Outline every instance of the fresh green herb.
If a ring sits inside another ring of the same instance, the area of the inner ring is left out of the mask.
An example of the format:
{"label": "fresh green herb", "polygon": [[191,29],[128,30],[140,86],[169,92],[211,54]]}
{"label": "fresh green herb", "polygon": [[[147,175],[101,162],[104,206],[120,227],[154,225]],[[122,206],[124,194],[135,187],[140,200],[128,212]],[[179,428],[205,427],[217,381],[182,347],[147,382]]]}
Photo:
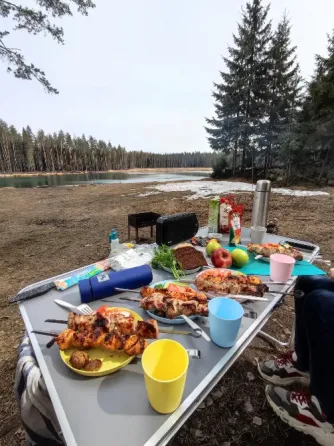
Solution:
{"label": "fresh green herb", "polygon": [[162,245],[154,250],[155,255],[152,260],[152,268],[160,268],[165,267],[170,269],[175,279],[179,279],[181,275],[185,275],[179,263],[176,259],[172,250],[169,249],[166,245]]}
{"label": "fresh green herb", "polygon": [[159,284],[154,287],[156,289],[164,289],[165,288],[165,284]]}

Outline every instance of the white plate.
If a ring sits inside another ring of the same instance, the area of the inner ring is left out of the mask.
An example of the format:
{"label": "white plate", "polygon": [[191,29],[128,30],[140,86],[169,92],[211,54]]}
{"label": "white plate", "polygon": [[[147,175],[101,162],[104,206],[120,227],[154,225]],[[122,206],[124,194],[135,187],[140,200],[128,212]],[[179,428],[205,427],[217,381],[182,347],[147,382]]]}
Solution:
{"label": "white plate", "polygon": [[[256,255],[255,258],[257,260],[264,261],[262,262],[270,263],[270,258],[260,255]],[[296,260],[296,264],[298,264],[302,261]],[[305,259],[303,259],[307,261],[309,260]]]}
{"label": "white plate", "polygon": [[[183,270],[185,275],[188,275],[196,273],[200,271],[203,267],[201,266],[194,269],[190,270]],[[172,270],[170,268],[162,266],[162,269],[172,274]]]}
{"label": "white plate", "polygon": [[[148,310],[146,310],[147,314],[152,318],[162,323],[163,323],[171,325],[178,325],[186,323],[186,322],[183,318],[179,317],[172,319],[167,318],[156,315],[155,313]],[[169,280],[164,280],[150,285],[150,287],[155,288],[155,286],[160,285],[164,285],[170,283],[182,283],[182,279],[181,281]],[[190,319],[193,320],[197,318],[198,316],[194,315],[196,316],[190,316]],[[185,285],[189,286],[191,285],[187,284]]]}

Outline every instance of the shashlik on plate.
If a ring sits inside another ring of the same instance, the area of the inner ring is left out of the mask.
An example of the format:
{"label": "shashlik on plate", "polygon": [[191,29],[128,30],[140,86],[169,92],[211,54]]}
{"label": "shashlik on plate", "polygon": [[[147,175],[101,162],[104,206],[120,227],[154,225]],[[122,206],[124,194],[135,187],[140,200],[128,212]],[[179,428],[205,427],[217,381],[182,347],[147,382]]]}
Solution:
{"label": "shashlik on plate", "polygon": [[68,318],[68,328],[77,332],[92,332],[99,328],[108,333],[114,333],[120,335],[131,335],[135,334],[146,339],[157,339],[159,332],[156,320],[151,319],[146,321],[136,321],[132,315],[126,316],[119,313],[104,311],[102,313],[99,311],[91,315],[81,315],[71,312]]}
{"label": "shashlik on plate", "polygon": [[301,252],[287,244],[282,245],[280,244],[266,243],[268,244],[248,244],[247,250],[252,253],[252,252],[262,256],[268,258],[273,254],[284,254],[294,258],[295,260],[299,261],[303,260],[303,255]]}
{"label": "shashlik on plate", "polygon": [[207,292],[209,291],[217,294],[254,296],[263,297],[265,293],[269,291],[268,285],[263,284],[259,278],[255,276],[248,276],[225,269],[215,269],[217,268],[204,271],[198,274],[195,280],[195,285],[199,290]]}
{"label": "shashlik on plate", "polygon": [[208,296],[202,291],[210,291],[218,295],[245,295],[245,300],[248,296],[263,297],[265,293],[269,291],[268,286],[262,283],[258,277],[254,276],[248,276],[225,269],[209,269],[198,274],[195,280],[196,290],[188,286],[184,286],[171,283],[161,282],[161,289],[160,284],[156,284],[155,287],[143,287],[141,291],[142,299],[139,300],[139,305],[148,312],[151,317],[157,316],[166,320],[157,319],[164,323],[176,319],[183,315],[188,316],[208,316]]}
{"label": "shashlik on plate", "polygon": [[160,290],[157,290],[157,292],[152,294],[150,297],[146,297],[141,299],[139,305],[147,311],[154,312],[156,315],[165,317],[169,319],[174,319],[181,315],[190,316],[198,315],[201,316],[208,316],[208,308],[207,303],[201,303],[196,300],[188,300],[188,301],[172,298],[159,293]]}
{"label": "shashlik on plate", "polygon": [[137,335],[121,335],[113,333],[105,333],[102,328],[97,328],[91,332],[78,332],[70,329],[66,329],[56,337],[55,341],[59,347],[60,350],[66,350],[72,348],[86,349],[91,348],[102,348],[110,352],[123,352],[130,356],[141,355],[149,343],[143,338]]}
{"label": "shashlik on plate", "polygon": [[[138,336],[138,333],[125,335],[114,333],[106,333],[104,327],[98,327],[91,331],[77,331],[69,329],[63,331],[60,335],[56,335],[52,341],[46,345],[51,346],[55,341],[59,345],[60,351],[60,356],[65,365],[70,368],[74,372],[85,376],[94,377],[104,376],[113,373],[129,364],[132,360],[134,356],[142,353],[148,344],[146,340],[142,337]],[[104,306],[98,309],[95,313],[114,315],[123,315],[123,317],[130,318],[137,322],[144,322],[139,314],[132,310],[127,308],[113,307],[112,308]],[[71,355],[78,350],[83,351],[89,349],[89,356],[90,360],[87,366],[81,369],[73,367],[71,363]],[[50,335],[51,333],[35,331],[37,333]],[[156,322],[153,321],[152,327],[156,327]],[[86,321],[90,320],[87,317]]]}
{"label": "shashlik on plate", "polygon": [[178,285],[173,282],[166,284],[166,288],[148,287],[143,287],[140,292],[142,298],[152,297],[154,295],[164,296],[167,298],[172,298],[184,301],[195,300],[201,303],[204,303],[208,301],[206,294],[192,288],[186,284],[182,286],[182,281],[180,285]]}

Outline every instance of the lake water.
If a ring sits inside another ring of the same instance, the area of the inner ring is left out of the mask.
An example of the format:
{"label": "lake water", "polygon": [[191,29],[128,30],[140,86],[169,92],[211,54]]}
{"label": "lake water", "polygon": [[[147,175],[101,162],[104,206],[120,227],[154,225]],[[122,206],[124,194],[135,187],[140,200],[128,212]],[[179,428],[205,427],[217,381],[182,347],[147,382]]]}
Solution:
{"label": "lake water", "polygon": [[124,183],[136,183],[173,181],[188,180],[197,180],[202,178],[206,178],[210,176],[210,172],[198,170],[200,171],[182,171],[175,173],[137,173],[114,172],[106,173],[94,173],[76,174],[54,175],[28,176],[4,177],[0,179],[0,187],[30,188],[33,187],[50,186],[54,187],[59,186],[83,184],[101,184]]}

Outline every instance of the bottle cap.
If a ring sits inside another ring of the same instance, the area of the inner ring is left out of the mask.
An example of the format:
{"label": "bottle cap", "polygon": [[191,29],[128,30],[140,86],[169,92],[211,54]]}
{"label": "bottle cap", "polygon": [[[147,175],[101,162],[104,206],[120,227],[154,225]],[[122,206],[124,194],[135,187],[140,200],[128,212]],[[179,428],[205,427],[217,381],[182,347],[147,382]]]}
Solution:
{"label": "bottle cap", "polygon": [[112,229],[112,231],[109,236],[109,242],[111,242],[111,240],[116,240],[118,237],[118,232],[114,229]]}
{"label": "bottle cap", "polygon": [[271,189],[271,181],[267,180],[258,180],[256,184],[256,188],[255,190],[259,192],[269,192]]}

